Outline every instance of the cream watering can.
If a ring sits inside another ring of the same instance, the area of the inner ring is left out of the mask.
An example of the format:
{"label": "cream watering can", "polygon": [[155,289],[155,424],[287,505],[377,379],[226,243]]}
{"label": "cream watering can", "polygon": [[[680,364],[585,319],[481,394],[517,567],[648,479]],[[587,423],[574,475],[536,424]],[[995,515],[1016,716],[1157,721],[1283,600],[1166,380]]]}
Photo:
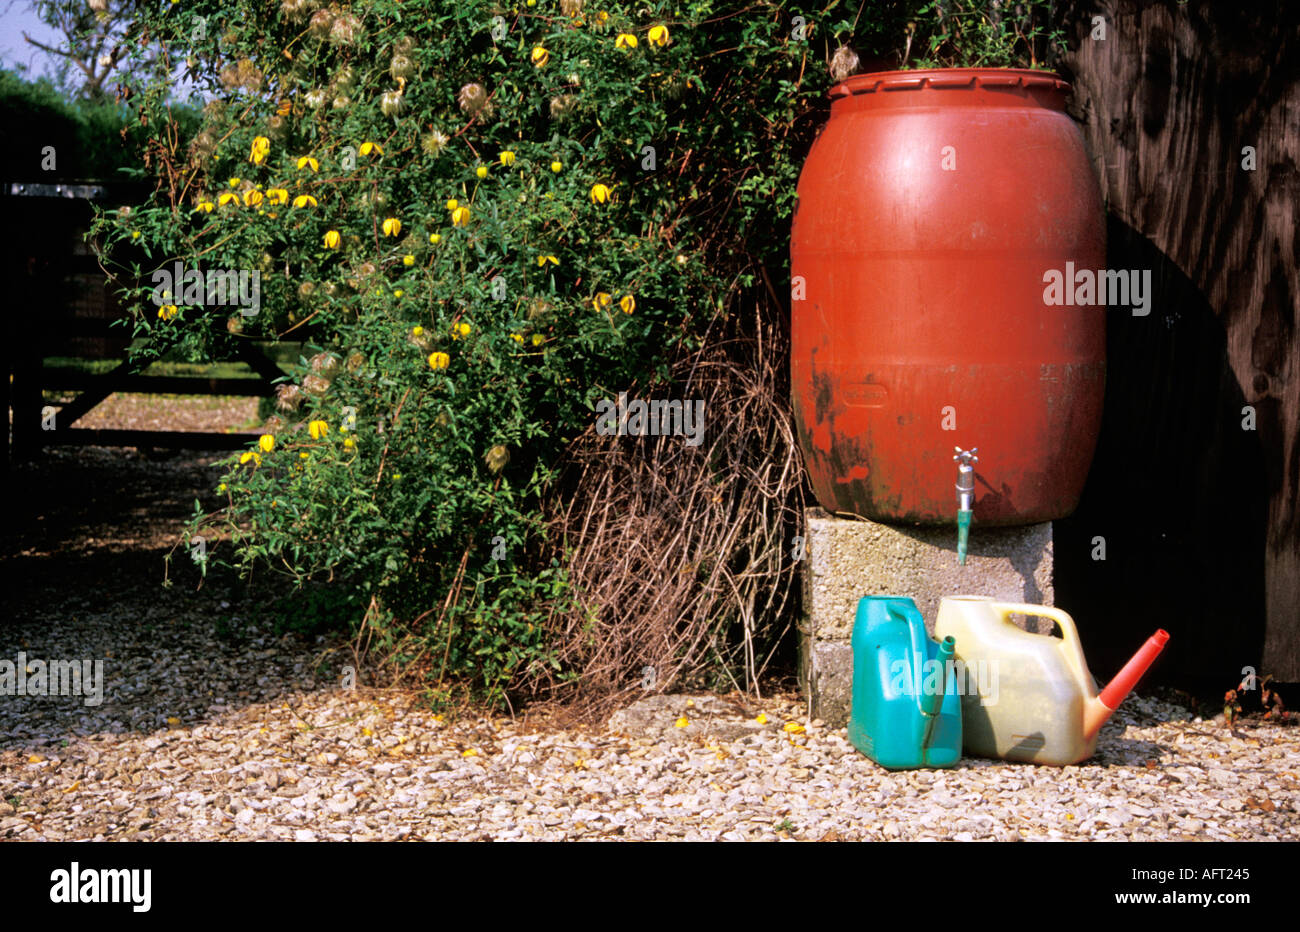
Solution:
{"label": "cream watering can", "polygon": [[[999,602],[987,597],[961,596],[942,599],[935,626],[936,638],[954,638],[956,659],[963,665],[966,684],[961,691],[963,749],[970,755],[1057,765],[1077,764],[1095,753],[1098,732],[1162,650],[1170,635],[1159,629],[1100,693],[1087,666],[1073,620],[1066,612],[1047,606]],[[1062,638],[1025,631],[1010,620],[1012,613],[1052,619],[1060,629]]]}

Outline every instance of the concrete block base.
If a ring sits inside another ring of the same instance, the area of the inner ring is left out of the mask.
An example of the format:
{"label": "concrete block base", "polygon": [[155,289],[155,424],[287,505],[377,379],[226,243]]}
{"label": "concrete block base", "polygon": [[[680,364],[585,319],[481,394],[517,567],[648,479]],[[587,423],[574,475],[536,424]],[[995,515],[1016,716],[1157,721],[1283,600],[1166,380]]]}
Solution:
{"label": "concrete block base", "polygon": [[837,728],[848,721],[853,669],[850,639],[859,599],[867,595],[889,594],[912,597],[924,618],[931,636],[940,600],[948,595],[986,595],[1005,601],[1053,605],[1051,523],[1011,528],[981,528],[977,521],[971,528],[967,565],[956,562],[956,528],[898,527],[861,519],[838,518],[815,506],[805,511],[805,563],[803,575],[803,619],[800,629],[800,681],[814,716]]}

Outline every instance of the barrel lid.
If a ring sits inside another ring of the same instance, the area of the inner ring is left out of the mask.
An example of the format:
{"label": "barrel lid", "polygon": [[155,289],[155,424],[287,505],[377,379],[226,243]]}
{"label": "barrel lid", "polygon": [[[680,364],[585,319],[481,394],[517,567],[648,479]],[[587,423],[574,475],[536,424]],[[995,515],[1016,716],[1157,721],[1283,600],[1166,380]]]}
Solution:
{"label": "barrel lid", "polygon": [[889,91],[935,89],[1019,88],[1052,90],[1068,92],[1070,84],[1053,72],[1018,69],[974,68],[953,68],[949,69],[919,69],[907,71],[879,72],[853,76],[832,87],[828,94],[832,98]]}

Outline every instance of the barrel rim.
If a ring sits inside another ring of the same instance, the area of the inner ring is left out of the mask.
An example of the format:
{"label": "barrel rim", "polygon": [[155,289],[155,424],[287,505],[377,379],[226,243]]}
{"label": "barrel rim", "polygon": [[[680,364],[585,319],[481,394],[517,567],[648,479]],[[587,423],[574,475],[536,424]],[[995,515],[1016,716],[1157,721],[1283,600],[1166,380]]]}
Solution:
{"label": "barrel rim", "polygon": [[851,76],[830,88],[827,95],[833,99],[882,91],[921,90],[929,89],[944,90],[977,89],[983,87],[1003,89],[1018,88],[1050,89],[1068,93],[1071,85],[1055,72],[1030,69],[979,67],[962,67],[876,72]]}

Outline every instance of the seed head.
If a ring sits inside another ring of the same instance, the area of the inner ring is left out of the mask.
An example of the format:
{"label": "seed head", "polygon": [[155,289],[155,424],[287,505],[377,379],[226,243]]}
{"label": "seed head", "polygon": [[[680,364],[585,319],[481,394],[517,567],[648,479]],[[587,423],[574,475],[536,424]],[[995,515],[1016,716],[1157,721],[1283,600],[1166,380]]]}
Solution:
{"label": "seed head", "polygon": [[837,48],[830,62],[830,73],[833,80],[839,83],[858,71],[860,63],[859,57],[850,47],[841,45]]}
{"label": "seed head", "polygon": [[324,39],[329,34],[334,22],[334,14],[328,10],[318,10],[310,18],[308,29],[310,35],[318,39]]}
{"label": "seed head", "polygon": [[508,464],[510,457],[509,450],[503,445],[498,444],[492,447],[485,456],[485,460],[490,471],[494,474],[499,474],[504,467]]}
{"label": "seed head", "polygon": [[450,140],[446,134],[438,130],[434,130],[424,135],[421,140],[421,148],[424,153],[432,158],[436,158],[447,145]]}
{"label": "seed head", "polygon": [[577,104],[577,96],[570,94],[564,94],[551,98],[549,106],[551,118],[557,122],[564,121],[573,114]]}
{"label": "seed head", "polygon": [[339,45],[348,45],[355,44],[361,36],[363,28],[361,20],[356,16],[350,13],[343,13],[335,18],[330,29],[329,38],[332,43]]}
{"label": "seed head", "polygon": [[312,357],[310,361],[311,370],[325,379],[332,379],[337,372],[339,365],[338,357],[328,352],[321,352]]}
{"label": "seed head", "polygon": [[276,406],[281,412],[290,413],[299,407],[303,399],[303,394],[299,386],[292,384],[283,384],[277,389]]}
{"label": "seed head", "polygon": [[481,116],[485,118],[492,116],[493,107],[489,99],[487,92],[483,86],[477,83],[470,83],[463,86],[460,90],[457,98],[460,109],[468,116],[473,117]]}

